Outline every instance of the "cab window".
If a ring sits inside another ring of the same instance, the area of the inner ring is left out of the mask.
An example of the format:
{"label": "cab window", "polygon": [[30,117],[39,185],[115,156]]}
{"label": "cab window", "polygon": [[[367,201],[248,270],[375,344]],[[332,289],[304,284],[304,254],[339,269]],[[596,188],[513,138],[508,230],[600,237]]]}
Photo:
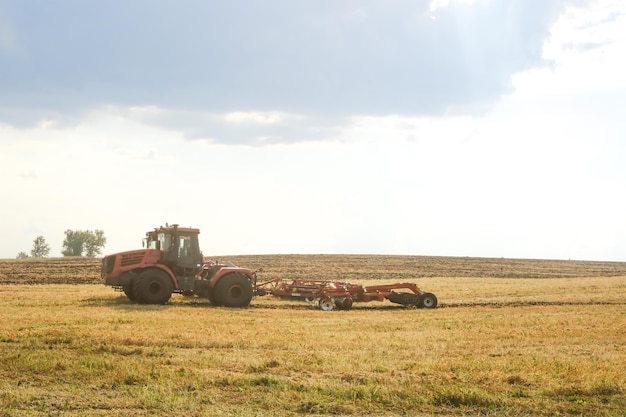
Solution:
{"label": "cab window", "polygon": [[179,257],[191,256],[192,252],[191,237],[182,235],[180,236],[179,237]]}
{"label": "cab window", "polygon": [[163,251],[167,251],[172,245],[172,238],[171,234],[159,233],[158,238],[159,245],[159,249]]}

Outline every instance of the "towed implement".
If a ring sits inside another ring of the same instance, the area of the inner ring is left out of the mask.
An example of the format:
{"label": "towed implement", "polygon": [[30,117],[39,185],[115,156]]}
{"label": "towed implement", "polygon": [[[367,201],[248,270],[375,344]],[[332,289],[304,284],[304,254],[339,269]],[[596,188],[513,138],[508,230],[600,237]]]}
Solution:
{"label": "towed implement", "polygon": [[167,225],[147,232],[142,249],[111,254],[103,257],[101,275],[105,284],[125,293],[130,300],[145,304],[166,304],[174,293],[208,298],[212,305],[231,307],[247,307],[254,295],[271,295],[276,297],[303,300],[314,304],[323,310],[349,310],[355,302],[382,301],[386,299],[394,303],[421,308],[435,308],[438,300],[434,294],[421,291],[416,284],[408,283],[366,286],[339,281],[295,279],[275,279],[258,283],[256,272],[246,268],[241,268],[231,263],[219,264],[212,262],[205,263],[198,242],[199,229]]}
{"label": "towed implement", "polygon": [[337,281],[293,279],[295,280],[275,279],[257,284],[255,294],[260,295],[268,294],[285,299],[295,299],[309,302],[326,311],[335,310],[347,310],[351,308],[354,302],[384,301],[386,299],[394,303],[419,308],[436,308],[438,301],[434,294],[420,290],[416,284],[410,283],[389,284],[366,286]]}

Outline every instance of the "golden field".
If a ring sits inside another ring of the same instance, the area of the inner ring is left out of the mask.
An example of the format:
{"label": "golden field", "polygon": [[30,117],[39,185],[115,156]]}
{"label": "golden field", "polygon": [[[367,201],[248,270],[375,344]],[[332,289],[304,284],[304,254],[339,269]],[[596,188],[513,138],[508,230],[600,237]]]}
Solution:
{"label": "golden field", "polygon": [[72,416],[111,415],[182,416],[427,415],[580,416],[623,416],[626,405],[626,263],[427,257],[332,255],[275,255],[222,258],[253,269],[264,268],[258,278],[339,279],[357,283],[413,282],[438,296],[440,308],[432,310],[406,308],[389,302],[355,303],[353,310],[324,312],[307,304],[268,297],[256,297],[248,309],[213,308],[206,300],[176,295],[164,306],[134,304],[99,282],[99,261],[84,259],[0,260],[0,416]]}

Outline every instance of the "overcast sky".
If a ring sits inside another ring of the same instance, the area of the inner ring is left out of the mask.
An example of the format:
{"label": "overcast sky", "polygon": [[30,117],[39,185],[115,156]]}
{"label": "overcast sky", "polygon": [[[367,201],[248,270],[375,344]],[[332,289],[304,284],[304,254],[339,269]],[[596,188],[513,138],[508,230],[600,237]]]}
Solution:
{"label": "overcast sky", "polygon": [[424,0],[336,1],[76,0],[0,0],[0,215],[6,236],[0,242],[0,258],[14,258],[19,251],[30,252],[35,238],[41,234],[51,246],[51,256],[60,256],[65,230],[103,229],[108,240],[104,253],[139,248],[145,232],[167,222],[200,228],[204,255],[320,253],[426,255],[607,260],[626,261],[626,2],[619,0]]}

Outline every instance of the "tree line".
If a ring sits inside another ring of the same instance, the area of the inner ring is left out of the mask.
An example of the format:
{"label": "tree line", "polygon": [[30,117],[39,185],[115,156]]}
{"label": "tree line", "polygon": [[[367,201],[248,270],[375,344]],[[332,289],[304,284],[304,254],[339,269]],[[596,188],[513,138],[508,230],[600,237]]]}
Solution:
{"label": "tree line", "polygon": [[[63,247],[62,256],[80,256],[95,257],[101,254],[102,249],[106,243],[106,238],[102,230],[65,230],[65,238],[63,242]],[[26,258],[30,257],[41,258],[48,257],[50,252],[50,247],[43,236],[38,236],[34,239],[32,249],[29,254],[23,251],[18,253],[17,258]]]}

